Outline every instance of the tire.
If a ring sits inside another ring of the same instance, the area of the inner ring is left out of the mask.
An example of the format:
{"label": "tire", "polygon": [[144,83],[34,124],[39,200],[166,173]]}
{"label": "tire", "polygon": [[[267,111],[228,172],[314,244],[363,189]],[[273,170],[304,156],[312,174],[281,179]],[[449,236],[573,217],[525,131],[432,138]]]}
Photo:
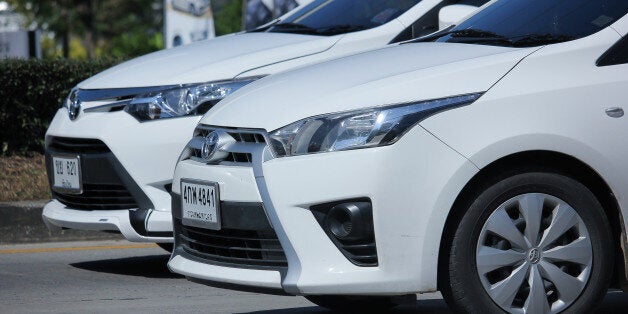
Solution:
{"label": "tire", "polygon": [[381,313],[389,310],[398,305],[398,304],[394,302],[393,297],[377,296],[353,296],[331,295],[313,295],[304,297],[309,300],[309,301],[319,306],[335,311],[345,313]]}
{"label": "tire", "polygon": [[158,246],[169,253],[173,253],[172,252],[174,248],[174,244],[172,243],[156,243]]}
{"label": "tire", "polygon": [[542,313],[590,313],[604,296],[612,279],[612,271],[614,264],[611,229],[602,207],[590,190],[580,183],[568,177],[551,173],[531,172],[512,176],[497,182],[475,194],[476,198],[454,209],[459,216],[453,225],[457,227],[445,241],[448,254],[447,261],[443,266],[441,290],[447,303],[457,311],[472,313],[501,313],[505,312]]}

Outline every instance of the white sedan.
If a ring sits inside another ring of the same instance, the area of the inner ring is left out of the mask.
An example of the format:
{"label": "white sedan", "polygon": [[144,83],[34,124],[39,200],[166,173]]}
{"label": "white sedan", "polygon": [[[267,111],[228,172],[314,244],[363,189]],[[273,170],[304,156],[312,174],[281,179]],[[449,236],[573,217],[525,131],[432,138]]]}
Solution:
{"label": "white sedan", "polygon": [[616,0],[495,0],[480,12],[449,31],[407,43],[265,78],[228,97],[204,116],[176,168],[173,185],[175,245],[169,268],[193,280],[212,285],[303,295],[319,305],[342,310],[374,309],[392,306],[401,296],[440,290],[451,307],[464,312],[556,313],[560,312],[589,313],[609,288],[625,286],[628,210],[628,122],[623,110],[628,104],[628,1]]}
{"label": "white sedan", "polygon": [[79,83],[69,96],[64,107],[57,112],[46,133],[46,160],[53,199],[43,210],[43,221],[51,228],[67,228],[85,230],[119,231],[130,241],[156,242],[166,249],[172,249],[172,232],[170,188],[175,164],[201,115],[227,95],[261,77],[290,69],[373,49],[435,31],[439,25],[439,10],[447,3],[466,3],[461,14],[452,16],[463,16],[488,0],[459,0],[455,1],[433,0],[316,0],[291,12],[272,23],[254,30],[153,53],[121,64]]}

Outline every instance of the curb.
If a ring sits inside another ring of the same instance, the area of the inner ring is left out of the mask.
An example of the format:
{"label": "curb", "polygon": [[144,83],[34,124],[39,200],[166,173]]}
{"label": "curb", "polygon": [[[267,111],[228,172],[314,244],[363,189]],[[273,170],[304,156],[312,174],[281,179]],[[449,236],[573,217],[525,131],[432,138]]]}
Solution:
{"label": "curb", "polygon": [[17,244],[24,243],[55,242],[74,241],[124,239],[121,234],[108,233],[97,231],[68,230],[52,231],[48,230],[43,221],[41,216],[43,207],[50,200],[37,200],[29,201],[0,203],[0,244]]}

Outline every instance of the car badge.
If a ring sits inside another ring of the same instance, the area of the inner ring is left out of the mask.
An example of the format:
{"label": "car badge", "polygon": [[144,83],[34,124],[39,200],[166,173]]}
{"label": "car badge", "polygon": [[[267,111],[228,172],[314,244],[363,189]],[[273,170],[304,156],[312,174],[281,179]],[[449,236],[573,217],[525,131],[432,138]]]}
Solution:
{"label": "car badge", "polygon": [[218,133],[215,131],[211,131],[205,138],[205,140],[202,146],[201,153],[201,157],[206,160],[209,161],[211,160],[217,149],[220,141],[220,137]]}

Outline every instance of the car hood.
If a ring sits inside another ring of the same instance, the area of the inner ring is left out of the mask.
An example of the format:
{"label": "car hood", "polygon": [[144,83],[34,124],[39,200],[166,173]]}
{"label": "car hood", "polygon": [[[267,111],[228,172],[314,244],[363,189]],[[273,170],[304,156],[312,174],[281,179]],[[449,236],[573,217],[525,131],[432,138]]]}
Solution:
{"label": "car hood", "polygon": [[511,48],[480,45],[445,43],[409,43],[385,48],[335,60],[267,77],[251,84],[224,99],[201,119],[202,124],[230,127],[260,128],[271,131],[304,118],[329,113],[446,97],[456,95],[486,91],[510,70],[521,60],[538,48]]}
{"label": "car hood", "polygon": [[156,86],[205,82],[215,80],[231,79],[243,72],[259,67],[324,51],[333,46],[342,36],[319,36],[277,33],[240,33],[220,37],[153,53],[134,59],[111,68],[84,81],[77,86],[81,89],[99,89]]}

